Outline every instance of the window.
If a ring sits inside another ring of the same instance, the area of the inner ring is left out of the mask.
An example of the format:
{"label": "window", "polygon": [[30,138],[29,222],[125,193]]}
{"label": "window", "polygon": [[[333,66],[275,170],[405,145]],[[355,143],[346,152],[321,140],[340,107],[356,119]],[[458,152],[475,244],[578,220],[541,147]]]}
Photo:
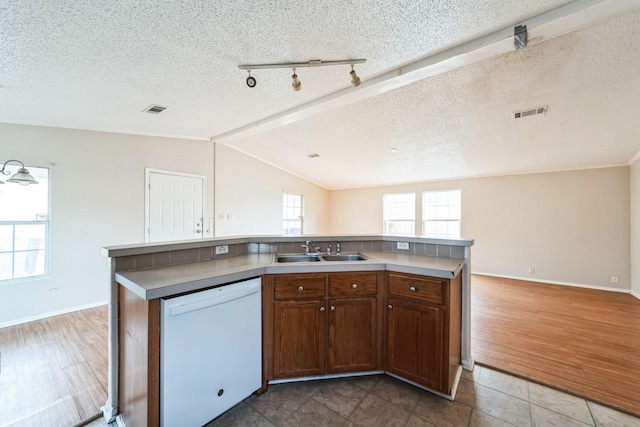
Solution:
{"label": "window", "polygon": [[460,237],[461,233],[461,190],[451,190],[449,191],[429,191],[423,192],[423,236],[448,237]]}
{"label": "window", "polygon": [[283,235],[302,235],[303,230],[302,226],[303,222],[303,196],[283,193]]}
{"label": "window", "polygon": [[[49,222],[48,169],[28,166],[29,173],[40,183],[26,186],[9,183],[0,186],[0,246],[0,283],[10,283],[31,278],[44,277],[48,275]],[[7,170],[12,174],[16,173],[19,166],[7,165]]]}
{"label": "window", "polygon": [[383,194],[384,224],[384,234],[409,235],[415,235],[415,193],[396,193],[392,194]]}

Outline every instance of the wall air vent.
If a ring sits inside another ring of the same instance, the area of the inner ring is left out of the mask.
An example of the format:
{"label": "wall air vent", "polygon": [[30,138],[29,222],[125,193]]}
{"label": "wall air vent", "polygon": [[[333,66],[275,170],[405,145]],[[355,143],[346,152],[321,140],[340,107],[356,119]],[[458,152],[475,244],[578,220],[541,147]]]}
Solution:
{"label": "wall air vent", "polygon": [[541,114],[546,114],[547,110],[548,110],[548,106],[544,106],[515,112],[513,114],[514,119]]}
{"label": "wall air vent", "polygon": [[319,154],[313,153],[314,154],[309,154],[305,157],[310,158],[316,158],[320,157]]}
{"label": "wall air vent", "polygon": [[167,107],[165,107],[157,105],[152,105],[142,111],[152,114],[158,114],[164,111]]}

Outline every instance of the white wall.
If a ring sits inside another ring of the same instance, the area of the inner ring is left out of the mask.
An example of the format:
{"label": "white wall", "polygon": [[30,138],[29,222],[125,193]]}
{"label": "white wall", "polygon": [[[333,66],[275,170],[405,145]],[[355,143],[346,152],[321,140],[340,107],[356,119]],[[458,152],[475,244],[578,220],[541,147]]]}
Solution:
{"label": "white wall", "polygon": [[216,144],[216,183],[215,187],[216,225],[216,236],[257,235],[282,234],[282,193],[299,194],[304,195],[305,218],[303,226],[305,234],[326,234],[329,227],[328,208],[329,192],[320,187],[221,144]]}
{"label": "white wall", "polygon": [[[145,167],[198,174],[207,177],[206,217],[213,217],[213,188],[214,176],[213,143],[206,141],[198,141],[18,125],[0,124],[0,157],[7,159],[18,159],[29,165],[50,167],[51,193],[51,273],[48,279],[11,284],[0,285],[0,326],[50,313],[106,302],[109,273],[106,258],[101,255],[101,248],[110,245],[144,242],[144,195]],[[7,209],[0,201],[0,209]]]}
{"label": "white wall", "polygon": [[640,160],[636,160],[631,167],[630,188],[631,210],[631,266],[632,290],[635,296],[640,298]]}
{"label": "white wall", "polygon": [[[330,193],[330,233],[380,233],[382,229],[382,192],[396,192],[415,191],[420,195],[423,190],[461,189],[463,206],[462,237],[475,238],[475,244],[472,248],[472,271],[492,274],[558,282],[625,289],[631,288],[630,243],[630,180],[628,167],[611,168],[420,183],[406,185],[336,191]],[[611,275],[619,276],[619,284],[611,283]],[[528,274],[528,267],[535,267],[535,274]],[[417,218],[421,217],[421,206],[417,207]],[[421,204],[421,198],[417,196],[417,204]]]}

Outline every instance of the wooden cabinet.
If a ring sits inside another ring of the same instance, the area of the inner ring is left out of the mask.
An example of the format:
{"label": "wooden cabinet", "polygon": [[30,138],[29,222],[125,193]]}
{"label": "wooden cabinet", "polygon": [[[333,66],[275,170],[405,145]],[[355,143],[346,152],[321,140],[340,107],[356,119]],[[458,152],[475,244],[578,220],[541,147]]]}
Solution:
{"label": "wooden cabinet", "polygon": [[325,302],[326,288],[326,275],[299,274],[275,276],[273,295],[274,299],[273,332],[273,373],[276,378],[281,378],[319,375],[325,373],[326,359],[326,306]]}
{"label": "wooden cabinet", "polygon": [[383,300],[378,297],[378,272],[311,274],[291,274],[264,276],[263,313],[264,366],[265,380],[336,373],[366,371],[378,369],[382,365],[378,347],[381,342],[380,331],[379,307]]}
{"label": "wooden cabinet", "polygon": [[387,371],[445,394],[450,394],[460,364],[461,310],[461,278],[444,279],[396,273],[388,273],[388,289],[386,293],[387,359]]}
{"label": "wooden cabinet", "polygon": [[378,290],[376,273],[343,273],[329,275],[329,296],[328,365],[328,373],[354,372],[375,370],[377,366],[378,327],[377,310],[378,301],[377,294]]}
{"label": "wooden cabinet", "polygon": [[276,302],[274,306],[274,375],[279,378],[318,375],[325,373],[326,331],[326,319],[324,301],[320,300],[302,301]]}

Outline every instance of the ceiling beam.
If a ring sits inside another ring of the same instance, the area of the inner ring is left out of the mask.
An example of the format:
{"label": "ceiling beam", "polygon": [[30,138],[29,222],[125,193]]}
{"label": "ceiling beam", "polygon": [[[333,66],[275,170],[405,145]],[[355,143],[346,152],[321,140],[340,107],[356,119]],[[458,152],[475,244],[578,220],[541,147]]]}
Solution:
{"label": "ceiling beam", "polygon": [[[514,25],[506,28],[433,54],[410,64],[400,67],[368,80],[363,80],[358,88],[349,87],[222,134],[211,137],[211,141],[225,144],[262,133],[282,126],[396,89],[423,79],[437,75],[514,50],[513,38],[514,34]],[[517,24],[527,26],[529,45],[545,41],[572,32],[596,22],[640,7],[640,0],[578,0]]]}

